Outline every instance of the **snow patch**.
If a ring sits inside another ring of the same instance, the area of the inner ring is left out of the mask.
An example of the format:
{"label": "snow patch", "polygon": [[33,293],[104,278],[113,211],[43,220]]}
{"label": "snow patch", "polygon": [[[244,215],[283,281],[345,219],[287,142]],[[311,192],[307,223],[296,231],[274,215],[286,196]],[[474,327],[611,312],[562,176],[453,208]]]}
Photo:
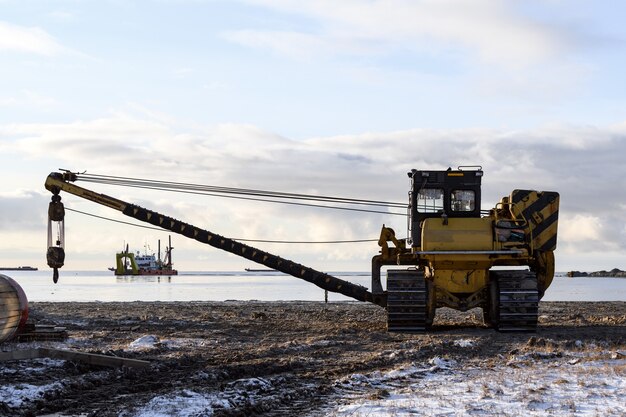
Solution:
{"label": "snow patch", "polygon": [[472,347],[475,345],[475,341],[472,339],[459,339],[454,341],[454,345],[460,347],[464,348],[468,347]]}
{"label": "snow patch", "polygon": [[346,389],[353,392],[360,391],[369,388],[385,389],[396,387],[405,383],[409,380],[426,377],[434,373],[453,369],[457,366],[457,362],[453,360],[437,357],[433,357],[428,362],[429,366],[421,365],[423,366],[414,365],[396,368],[386,372],[376,371],[366,374],[353,374],[340,380],[335,381],[334,385],[342,389]]}
{"label": "snow patch", "polygon": [[[138,409],[121,413],[119,417],[137,417],[188,416],[209,416],[226,409],[244,409],[250,407],[259,407],[265,410],[275,409],[279,405],[290,403],[294,397],[292,391],[283,389],[284,377],[277,377],[272,379],[260,378],[250,378],[240,379],[227,384],[219,392],[208,392],[202,393],[189,390],[177,391],[171,394],[155,397]],[[312,394],[318,389],[315,385],[308,388]]]}
{"label": "snow patch", "polygon": [[0,368],[0,375],[12,375],[21,373],[34,374],[42,374],[50,371],[50,368],[56,368],[64,366],[66,362],[66,360],[46,358],[36,358],[38,359],[25,360],[12,362],[10,368],[9,366]]}
{"label": "snow patch", "polygon": [[[621,358],[609,360],[602,354],[575,366],[568,365],[568,357],[556,357],[548,355],[529,355],[526,359],[535,361],[531,366],[514,367],[503,365],[487,369],[483,363],[458,368],[456,362],[433,357],[429,362],[434,370],[441,369],[447,372],[429,372],[420,374],[409,368],[402,374],[410,379],[400,385],[392,383],[387,377],[393,373],[371,375],[367,378],[353,376],[353,381],[367,384],[376,389],[385,384],[387,391],[382,398],[372,397],[371,393],[364,393],[349,404],[338,407],[330,414],[337,417],[348,416],[354,417],[365,416],[371,417],[402,416],[462,416],[469,415],[485,417],[495,415],[506,417],[521,416],[552,416],[559,417],[572,416],[626,416],[626,405],[623,401],[623,394],[626,390],[626,359]],[[347,390],[344,397],[354,395],[355,390]]]}
{"label": "snow patch", "polygon": [[161,343],[159,338],[154,335],[145,335],[135,340],[129,344],[129,350],[133,351],[142,350],[148,350],[156,348]]}
{"label": "snow patch", "polygon": [[[155,397],[150,400],[146,405],[132,414],[133,417],[168,417],[172,416],[187,417],[202,415],[211,415],[216,408],[227,408],[231,405],[227,401],[220,399],[215,394],[202,394],[189,390],[184,390],[177,394]],[[122,413],[125,417],[130,415]]]}
{"label": "snow patch", "polygon": [[443,359],[439,357],[435,357],[431,359],[430,358],[429,363],[436,369],[432,369],[432,370],[439,369],[451,369],[455,367],[456,367],[457,363],[456,361],[449,359]]}
{"label": "snow patch", "polygon": [[192,346],[199,347],[204,347],[217,344],[219,342],[216,340],[212,340],[196,338],[172,338],[174,339],[161,340],[160,344],[168,349],[177,349],[183,347],[188,347]]}
{"label": "snow patch", "polygon": [[39,399],[48,392],[60,390],[63,388],[62,384],[55,382],[55,383],[39,386],[28,384],[20,384],[0,386],[0,404],[5,404],[10,408],[19,408],[25,403]]}
{"label": "snow patch", "polygon": [[233,388],[236,388],[246,390],[256,389],[259,390],[268,389],[272,387],[272,383],[264,378],[256,377],[258,378],[250,378],[237,380],[228,385]]}
{"label": "snow patch", "polygon": [[330,347],[344,345],[346,342],[330,340],[323,339],[319,340],[309,341],[304,341],[294,340],[284,343],[277,345],[278,348],[285,349],[289,351],[301,351],[309,349],[312,347]]}

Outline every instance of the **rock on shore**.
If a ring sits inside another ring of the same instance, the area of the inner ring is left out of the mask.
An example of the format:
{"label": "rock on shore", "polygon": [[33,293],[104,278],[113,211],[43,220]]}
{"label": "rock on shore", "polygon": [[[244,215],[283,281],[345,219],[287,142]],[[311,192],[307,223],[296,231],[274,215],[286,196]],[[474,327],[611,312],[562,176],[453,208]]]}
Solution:
{"label": "rock on shore", "polygon": [[588,273],[589,272],[571,271],[566,274],[569,277],[626,277],[626,271],[621,270],[617,268],[615,268],[610,271],[601,270],[601,271],[592,272]]}

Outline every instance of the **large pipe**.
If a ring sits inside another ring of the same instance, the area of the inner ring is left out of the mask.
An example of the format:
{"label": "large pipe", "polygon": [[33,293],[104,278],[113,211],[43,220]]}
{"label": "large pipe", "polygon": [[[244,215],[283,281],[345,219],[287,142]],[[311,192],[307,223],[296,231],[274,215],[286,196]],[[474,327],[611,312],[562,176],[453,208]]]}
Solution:
{"label": "large pipe", "polygon": [[0,343],[10,340],[16,336],[25,325],[28,317],[28,301],[24,292],[18,283],[10,277],[0,274]]}

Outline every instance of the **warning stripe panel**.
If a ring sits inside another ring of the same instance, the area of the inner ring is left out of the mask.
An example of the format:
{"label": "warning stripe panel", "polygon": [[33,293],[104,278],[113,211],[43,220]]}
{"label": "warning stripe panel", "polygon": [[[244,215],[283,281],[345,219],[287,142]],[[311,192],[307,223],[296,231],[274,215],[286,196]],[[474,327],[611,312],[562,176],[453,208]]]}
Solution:
{"label": "warning stripe panel", "polygon": [[511,197],[510,201],[516,205],[526,198],[533,191],[529,190],[514,190],[511,195]]}
{"label": "warning stripe panel", "polygon": [[550,213],[558,211],[559,201],[559,194],[555,192],[540,192],[524,190],[515,190],[512,194],[511,200],[513,200],[516,213],[522,213],[529,222],[534,220],[536,224],[538,222],[532,214],[543,212],[547,208]]}
{"label": "warning stripe panel", "polygon": [[[554,193],[544,193],[538,201],[527,209],[527,214],[532,218],[531,223],[531,227],[533,239],[533,247],[537,250],[556,250],[556,240],[558,221],[558,194]],[[545,204],[538,212],[532,210],[539,209],[541,204]],[[549,241],[552,241],[552,244],[545,244]]]}
{"label": "warning stripe panel", "polygon": [[537,226],[533,231],[533,245],[536,250],[544,251],[555,250],[556,248],[556,240],[558,221],[558,212],[553,214]]}
{"label": "warning stripe panel", "polygon": [[527,227],[533,238],[533,246],[535,250],[546,251],[551,251],[556,250],[559,201],[559,194],[556,192],[538,192],[530,190],[514,190],[511,195],[510,201],[514,203],[513,208],[515,216],[522,215],[528,223]]}
{"label": "warning stripe panel", "polygon": [[533,237],[538,236],[544,232],[547,229],[554,225],[558,220],[558,211],[552,212],[546,210],[541,213],[543,219],[540,224],[535,225],[531,223],[531,230],[533,230]]}
{"label": "warning stripe panel", "polygon": [[537,248],[536,250],[539,250],[545,252],[550,251],[554,251],[556,247],[557,243],[557,236],[558,235],[555,234],[551,235],[550,239],[545,242],[542,246]]}

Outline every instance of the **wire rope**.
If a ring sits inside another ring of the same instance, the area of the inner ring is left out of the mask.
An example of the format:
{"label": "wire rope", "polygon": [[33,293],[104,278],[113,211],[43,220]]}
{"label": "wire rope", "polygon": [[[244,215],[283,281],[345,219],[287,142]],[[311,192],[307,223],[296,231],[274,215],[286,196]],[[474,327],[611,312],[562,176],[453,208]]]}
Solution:
{"label": "wire rope", "polygon": [[294,193],[277,192],[264,190],[216,186],[165,181],[151,180],[137,178],[89,174],[80,174],[77,179],[82,181],[112,185],[143,188],[160,189],[170,191],[177,191],[181,190],[205,193],[232,194],[279,199],[305,200],[343,204],[377,206],[391,208],[400,208],[405,209],[407,205],[402,203],[340,197]]}
{"label": "wire rope", "polygon": [[[321,241],[296,241],[278,240],[256,239],[232,238],[234,240],[245,242],[270,243],[291,244],[325,244],[348,243],[376,242],[379,239],[369,239],[347,240]],[[159,228],[123,221],[78,210],[69,208],[66,205],[65,210],[113,222],[132,226],[142,228],[164,232],[166,232],[166,230]]]}

